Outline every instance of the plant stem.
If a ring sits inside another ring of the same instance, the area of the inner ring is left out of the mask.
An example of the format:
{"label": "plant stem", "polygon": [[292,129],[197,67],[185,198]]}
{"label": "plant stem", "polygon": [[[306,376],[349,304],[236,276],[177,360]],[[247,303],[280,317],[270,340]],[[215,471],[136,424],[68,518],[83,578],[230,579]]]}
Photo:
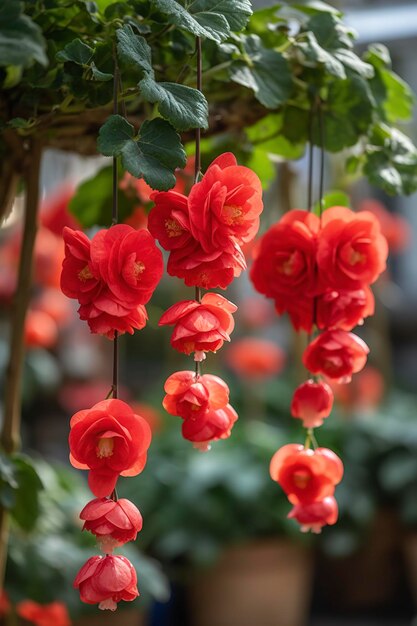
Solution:
{"label": "plant stem", "polygon": [[[201,167],[201,151],[200,147],[201,139],[201,129],[197,128],[195,132],[195,159],[194,180],[194,184],[199,182]],[[196,63],[197,77],[196,86],[199,91],[202,92],[202,45],[200,36],[196,38],[197,65]],[[200,376],[201,372],[201,363],[198,361],[195,362],[195,375],[197,379]],[[196,286],[195,291],[195,300],[200,303],[201,301],[201,288]]]}
{"label": "plant stem", "polygon": [[[114,336],[113,345],[113,364],[112,397],[116,400],[118,397],[119,360],[119,346],[118,344],[119,334],[116,329]],[[113,226],[118,223],[118,162],[117,157],[113,157],[113,173],[112,196],[112,220],[111,225]],[[119,109],[118,98],[120,83],[120,77],[116,54],[114,57],[114,74],[113,97],[113,113],[118,114]]]}
{"label": "plant stem", "polygon": [[[37,229],[37,216],[40,192],[39,187],[39,181],[42,147],[38,139],[33,137],[24,171],[24,176],[26,188],[25,201],[25,219],[23,237],[20,254],[17,286],[13,305],[8,367],[6,372],[5,387],[4,420],[0,440],[3,449],[8,455],[14,452],[20,447],[21,393],[24,352],[24,327],[26,314],[30,299],[33,252]],[[8,537],[8,516],[6,508],[0,507],[0,589],[2,589],[6,562]]]}

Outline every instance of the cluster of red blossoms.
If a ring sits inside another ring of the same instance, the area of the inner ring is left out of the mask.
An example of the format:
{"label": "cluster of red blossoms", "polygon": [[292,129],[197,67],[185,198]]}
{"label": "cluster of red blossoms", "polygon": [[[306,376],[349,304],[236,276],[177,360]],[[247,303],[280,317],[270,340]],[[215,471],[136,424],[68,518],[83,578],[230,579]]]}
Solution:
{"label": "cluster of red blossoms", "polygon": [[302,530],[320,531],[322,526],[336,523],[338,512],[333,495],[335,486],[341,479],[344,470],[340,459],[329,450],[318,448],[314,451],[307,448],[313,440],[312,429],[321,425],[331,412],[333,404],[333,391],[324,379],[337,383],[349,383],[353,374],[361,371],[367,360],[369,349],[365,342],[350,331],[374,312],[374,299],[370,286],[385,269],[388,250],[386,239],[381,233],[380,223],[374,214],[364,211],[356,213],[345,207],[333,207],[326,210],[320,218],[310,212],[299,210],[291,210],[261,238],[255,251],[251,277],[256,290],[273,299],[278,314],[287,312],[296,331],[302,329],[310,333],[316,328],[320,333],[307,347],[302,357],[304,366],[314,377],[301,384],[295,391],[291,406],[292,417],[301,419],[308,432],[306,447],[293,444],[285,446],[276,453],[271,462],[271,477],[281,485],[294,507],[289,515],[300,523]]}
{"label": "cluster of red blossoms", "polygon": [[81,319],[87,321],[91,332],[104,335],[113,340],[116,331],[120,334],[128,333],[133,334],[134,329],[141,329],[146,325],[147,317],[145,305],[149,300],[162,276],[163,270],[162,254],[156,245],[154,239],[146,229],[136,230],[127,224],[119,224],[99,231],[91,240],[82,232],[65,227],[63,233],[65,244],[65,254],[61,277],[61,289],[66,296],[78,300],[80,305],[78,312]]}
{"label": "cluster of red blossoms", "polygon": [[142,526],[142,516],[134,504],[126,499],[117,499],[115,492],[116,483],[119,476],[135,476],[142,471],[146,463],[147,453],[151,440],[151,431],[147,422],[142,416],[135,414],[128,404],[118,399],[109,399],[98,403],[88,410],[81,410],[73,416],[70,423],[71,429],[69,439],[71,463],[74,467],[89,471],[88,481],[91,491],[97,497],[88,503],[80,513],[80,517],[84,522],[84,528],[95,535],[99,546],[105,555],[91,557],[80,570],[75,579],[74,586],[79,589],[81,600],[89,604],[98,604],[100,609],[116,610],[119,600],[132,601],[138,596],[136,573],[131,563],[124,556],[112,554],[114,549],[130,541],[134,541]]}
{"label": "cluster of red blossoms", "polygon": [[[259,227],[259,216],[263,208],[261,184],[257,176],[250,169],[238,165],[233,154],[226,152],[213,161],[200,181],[193,185],[188,196],[175,191],[156,192],[150,196],[155,204],[149,216],[148,228],[169,254],[168,274],[184,279],[186,285],[204,289],[225,288],[247,267],[241,247],[255,237]],[[209,450],[211,441],[229,437],[232,427],[238,416],[229,403],[229,390],[225,382],[216,376],[201,375],[197,364],[196,371],[179,371],[170,376],[164,385],[166,394],[163,404],[167,412],[183,419],[182,434],[200,450]],[[173,348],[187,355],[194,353],[194,359],[198,364],[205,359],[207,352],[216,352],[230,336],[234,326],[233,314],[238,308],[218,293],[206,293],[202,298],[198,295],[195,300],[185,300],[173,305],[161,317],[159,324],[175,326],[170,340]]]}
{"label": "cluster of red blossoms", "polygon": [[[98,604],[101,609],[115,610],[120,600],[131,601],[138,596],[136,571],[125,557],[113,554],[113,549],[135,539],[142,526],[142,517],[134,504],[125,499],[118,499],[115,488],[119,476],[135,476],[144,469],[151,440],[151,431],[148,423],[127,404],[117,399],[109,399],[97,403],[91,408],[77,412],[71,419],[69,441],[71,462],[74,467],[89,471],[88,482],[95,499],[88,503],[80,515],[86,529],[94,534],[104,555],[91,557],[75,577],[74,586],[79,589],[81,600],[90,604]],[[163,269],[162,255],[150,233],[146,229],[137,230],[125,223],[101,230],[91,240],[82,232],[66,227],[63,232],[65,251],[61,279],[61,288],[65,295],[78,300],[80,318],[87,321],[91,331],[114,339],[117,335],[143,328],[148,320],[145,307],[162,275]]]}

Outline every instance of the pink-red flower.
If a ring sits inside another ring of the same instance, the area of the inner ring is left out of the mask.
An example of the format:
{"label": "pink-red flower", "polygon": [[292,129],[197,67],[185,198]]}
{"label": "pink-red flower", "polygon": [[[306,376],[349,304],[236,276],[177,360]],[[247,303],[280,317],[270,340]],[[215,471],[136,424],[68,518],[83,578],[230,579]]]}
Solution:
{"label": "pink-red flower", "polygon": [[92,264],[90,253],[91,242],[83,232],[74,230],[66,226],[63,231],[63,237],[65,244],[65,256],[62,267],[61,282],[61,290],[67,297],[76,299],[82,304],[87,304],[93,302],[100,292],[102,288],[97,268]]}
{"label": "pink-red flower", "polygon": [[287,310],[289,300],[295,295],[310,296],[314,295],[316,270],[316,245],[320,222],[317,216],[306,211],[298,210],[292,210],[285,214],[278,223],[271,227],[259,241],[254,253],[254,261],[250,274],[251,279],[257,291],[274,299],[278,310],[282,313]]}
{"label": "pink-red flower", "polygon": [[206,412],[210,409],[214,410],[225,407],[229,399],[229,389],[225,382],[217,376],[207,374],[197,377],[193,371],[179,371],[171,375],[166,381],[164,387],[166,395],[163,401],[163,405],[166,411],[172,415],[180,416],[184,419],[191,419],[195,420],[204,416]]}
{"label": "pink-red flower", "polygon": [[217,158],[209,167],[201,182],[193,185],[188,198],[178,191],[157,192],[152,195],[155,205],[149,216],[149,230],[166,250],[170,251],[167,270],[169,274],[184,279],[187,285],[202,287],[208,289],[219,287],[224,288],[247,266],[240,246],[254,238],[259,226],[259,215],[263,209],[261,184],[257,176],[250,169],[238,165],[234,156],[230,153],[225,153]]}
{"label": "pink-red flower", "polygon": [[280,484],[292,504],[309,504],[323,499],[334,494],[335,486],[341,481],[343,474],[343,464],[339,457],[333,452],[327,448],[307,449],[297,444],[288,444],[279,449],[272,458],[270,466],[270,474],[272,479]]}
{"label": "pink-red flower", "polygon": [[311,379],[298,386],[294,393],[291,405],[291,413],[293,417],[301,419],[305,428],[314,428],[323,424],[323,420],[329,416],[331,412],[333,404],[333,393],[329,385],[323,382],[315,382]]}
{"label": "pink-red flower", "polygon": [[341,329],[347,331],[351,330],[357,325],[363,324],[364,318],[374,314],[375,302],[373,294],[370,288],[365,285],[360,288],[353,290],[328,290],[323,294],[317,298],[316,311],[318,329]]}
{"label": "pink-red flower", "polygon": [[70,453],[70,460],[73,466],[80,469],[90,470],[88,480],[90,488],[94,495],[99,498],[109,496],[115,487],[119,474],[126,476],[135,476],[142,471],[146,463],[147,453],[151,440],[151,430],[145,419],[138,415],[134,414],[129,405],[119,399],[110,399],[98,403],[90,409],[80,411],[73,416],[70,423],[71,431],[69,437]]}
{"label": "pink-red flower", "polygon": [[64,603],[58,601],[48,604],[43,605],[31,600],[25,600],[18,603],[16,607],[17,614],[24,619],[38,626],[70,626],[71,623],[67,608]]}
{"label": "pink-red flower", "polygon": [[210,409],[202,416],[196,419],[185,419],[182,425],[182,433],[184,438],[193,442],[195,446],[204,451],[209,449],[211,441],[215,440],[228,438],[231,434],[231,430],[238,417],[237,413],[229,403],[221,409]]}
{"label": "pink-red flower", "polygon": [[282,349],[275,343],[268,340],[251,337],[247,337],[235,341],[226,352],[226,361],[229,366],[237,375],[247,379],[260,380],[276,375],[282,370],[285,362],[285,355]]}
{"label": "pink-red flower", "polygon": [[147,303],[162,276],[163,268],[162,254],[156,246],[153,238],[147,230],[136,230],[125,224],[119,224],[107,229],[100,230],[93,238],[91,242],[91,262],[103,283],[107,286],[110,293],[103,291],[95,301],[96,305],[103,299],[113,301],[125,307],[133,308]]}
{"label": "pink-red flower", "polygon": [[237,310],[236,306],[218,294],[206,293],[200,303],[194,300],[182,301],[171,306],[161,317],[158,325],[174,325],[174,330],[171,339],[171,345],[180,352],[187,354],[195,353],[195,360],[199,361],[205,359],[205,353],[209,351],[215,352],[223,345],[224,341],[230,341],[230,334],[234,327],[233,313]]}
{"label": "pink-red flower", "polygon": [[300,531],[305,532],[311,531],[314,533],[320,533],[323,526],[328,525],[333,525],[337,522],[338,516],[338,508],[336,500],[333,496],[329,496],[321,500],[306,504],[296,504],[288,515],[288,518],[295,519],[301,526]]}
{"label": "pink-red flower", "polygon": [[137,534],[142,528],[143,522],[141,514],[135,505],[127,499],[122,498],[116,501],[108,498],[98,498],[89,502],[81,511],[80,517],[84,522],[83,530],[87,530],[96,536],[101,549],[107,553],[111,553],[113,549],[136,539]]}
{"label": "pink-red flower", "polygon": [[105,556],[93,556],[85,563],[78,573],[74,581],[74,588],[79,588],[80,599],[87,604],[98,604],[99,608],[103,610],[108,609],[113,611],[117,609],[117,603],[122,600],[127,601],[133,601],[139,594],[137,587],[137,580],[136,571],[128,559],[123,556],[117,555],[107,555]]}
{"label": "pink-red flower", "polygon": [[66,246],[61,279],[61,287],[64,294],[79,301],[80,305],[79,312],[80,318],[88,322],[91,331],[113,339],[116,332],[133,334],[134,330],[143,328],[146,324],[147,316],[144,305],[150,298],[162,275],[163,267],[162,256],[149,232],[145,230],[137,231],[124,223],[98,232],[91,241],[81,232],[65,228],[63,234]]}
{"label": "pink-red flower", "polygon": [[263,208],[261,183],[256,174],[247,167],[237,165],[236,159],[232,153],[224,153],[211,163],[201,181],[193,186],[188,199],[190,228],[192,236],[200,243],[203,250],[209,253],[216,249],[223,249],[228,251],[231,244],[231,237],[240,245],[253,239],[259,229],[259,216]]}
{"label": "pink-red flower", "polygon": [[352,375],[362,370],[366,363],[369,349],[365,342],[353,333],[348,332],[341,330],[329,330],[322,333],[308,345],[303,355],[303,362],[306,368],[313,374],[321,374],[337,382],[341,382],[345,383],[350,382]]}
{"label": "pink-red flower", "polygon": [[386,261],[388,253],[388,246],[385,238],[381,233],[379,220],[371,213],[366,211],[356,213],[345,207],[335,207],[327,209],[322,215],[322,227],[318,241],[317,260],[320,275],[325,280],[325,286],[330,286],[336,289],[353,289],[360,288],[365,284],[372,284],[386,268]]}

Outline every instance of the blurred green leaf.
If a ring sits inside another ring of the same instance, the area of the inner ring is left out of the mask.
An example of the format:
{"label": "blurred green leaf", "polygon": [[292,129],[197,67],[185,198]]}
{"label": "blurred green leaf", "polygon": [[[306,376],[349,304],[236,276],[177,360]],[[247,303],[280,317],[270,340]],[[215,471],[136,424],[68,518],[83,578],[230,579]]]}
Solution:
{"label": "blurred green leaf", "polygon": [[29,16],[22,14],[23,3],[14,0],[3,0],[0,6],[0,66],[21,66],[28,67],[35,61],[45,66],[49,63],[45,53],[46,43],[41,30],[37,24],[35,24]]}

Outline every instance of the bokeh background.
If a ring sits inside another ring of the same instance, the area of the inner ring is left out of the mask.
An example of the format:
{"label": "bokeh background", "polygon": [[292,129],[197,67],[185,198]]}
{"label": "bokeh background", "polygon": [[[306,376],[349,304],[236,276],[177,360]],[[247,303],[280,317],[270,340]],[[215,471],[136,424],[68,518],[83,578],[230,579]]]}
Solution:
{"label": "bokeh background", "polygon": [[[230,386],[232,402],[240,416],[230,440],[216,443],[208,454],[201,454],[180,438],[180,419],[167,415],[161,407],[164,380],[173,370],[191,368],[190,359],[175,353],[169,345],[170,330],[157,328],[160,314],[176,300],[193,296],[178,280],[164,277],[153,298],[146,329],[120,341],[122,399],[133,403],[152,425],[153,441],[146,470],[138,477],[120,481],[120,494],[133,500],[144,515],[144,527],[135,546],[122,550],[137,566],[141,599],[118,610],[116,623],[135,626],[331,626],[411,625],[417,612],[417,227],[416,198],[391,198],[344,174],[337,157],[326,158],[325,191],[337,189],[351,195],[352,208],[372,210],[378,215],[390,245],[389,268],[376,285],[377,312],[359,331],[372,350],[368,364],[349,386],[335,386],[336,409],[318,433],[319,443],[340,453],[345,465],[345,478],[336,493],[340,508],[340,522],[317,536],[301,535],[295,522],[285,519],[289,509],[287,499],[269,478],[268,465],[273,452],[284,443],[303,440],[302,429],[288,413],[292,391],[304,375],[299,360],[306,338],[294,334],[286,318],[278,319],[271,304],[254,292],[246,275],[235,281],[226,296],[239,305],[232,343],[207,360],[206,371],[223,376]],[[104,159],[88,159],[52,151],[45,155],[42,167],[43,202],[35,255],[33,297],[26,327],[27,350],[23,392],[23,449],[33,457],[44,487],[38,499],[21,501],[24,531],[13,526],[5,589],[13,602],[28,598],[44,603],[59,600],[67,605],[76,624],[94,624],[98,613],[80,604],[71,582],[80,565],[94,552],[94,541],[81,531],[78,513],[90,497],[84,476],[69,466],[67,443],[69,418],[73,413],[104,398],[109,391],[111,376],[111,342],[92,335],[76,315],[76,307],[58,291],[63,252],[62,225],[74,223],[67,206],[78,184],[109,163]],[[337,5],[346,12],[346,21],[359,32],[359,47],[373,41],[389,46],[395,71],[417,90],[417,4],[354,0]],[[265,184],[264,230],[289,208],[306,207],[307,162],[305,158],[287,164],[274,158],[272,172]],[[8,317],[16,276],[22,208],[19,200],[0,232],[0,365],[3,375],[7,357]],[[126,179],[119,192],[138,200],[131,224],[144,225],[149,201],[143,188]],[[110,623],[114,616],[100,614],[100,624]],[[416,139],[416,122],[404,129]]]}

